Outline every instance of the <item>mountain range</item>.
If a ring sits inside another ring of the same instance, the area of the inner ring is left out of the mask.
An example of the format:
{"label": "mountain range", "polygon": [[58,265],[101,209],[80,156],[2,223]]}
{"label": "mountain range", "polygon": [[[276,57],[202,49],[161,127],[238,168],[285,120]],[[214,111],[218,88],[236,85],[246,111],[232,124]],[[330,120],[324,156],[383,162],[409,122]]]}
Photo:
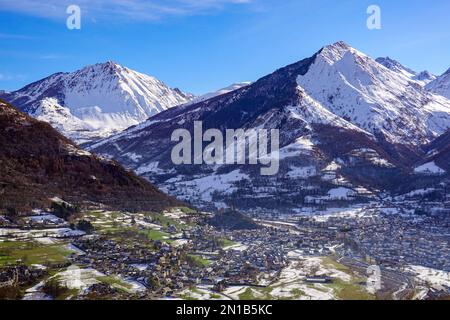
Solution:
{"label": "mountain range", "polygon": [[[373,59],[342,41],[323,48],[311,57],[280,69],[254,82],[227,93],[169,109],[134,127],[90,145],[89,149],[106,157],[113,158],[159,186],[162,190],[199,206],[220,208],[232,206],[255,212],[303,210],[310,205],[335,204],[344,201],[370,201],[386,191],[396,193],[441,182],[448,177],[448,165],[444,163],[449,151],[444,147],[450,126],[450,99],[438,93],[445,91],[445,75],[436,78],[428,72],[417,73],[388,58]],[[260,177],[258,166],[240,165],[193,166],[189,165],[175,166],[171,161],[171,149],[174,145],[170,138],[173,131],[182,128],[193,132],[193,121],[202,121],[204,130],[216,128],[223,132],[227,129],[248,128],[280,129],[280,173],[273,177]],[[437,153],[433,153],[434,145],[439,146]]]}
{"label": "mountain range", "polygon": [[147,120],[149,117],[174,106],[185,103],[193,99],[193,95],[184,93],[177,89],[170,88],[162,82],[153,77],[137,72],[111,61],[92,65],[71,73],[56,73],[46,78],[28,85],[18,91],[0,94],[0,99],[7,101],[35,118],[49,123],[59,131],[76,142],[82,143],[105,137]]}

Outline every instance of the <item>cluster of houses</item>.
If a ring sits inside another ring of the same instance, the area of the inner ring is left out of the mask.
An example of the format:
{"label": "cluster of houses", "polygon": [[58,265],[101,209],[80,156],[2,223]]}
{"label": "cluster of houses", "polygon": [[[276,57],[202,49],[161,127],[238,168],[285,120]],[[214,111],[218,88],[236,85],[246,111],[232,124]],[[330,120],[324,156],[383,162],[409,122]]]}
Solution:
{"label": "cluster of houses", "polygon": [[446,215],[438,216],[426,216],[417,221],[397,215],[385,215],[375,217],[371,219],[360,220],[357,226],[353,227],[351,232],[347,235],[352,241],[358,245],[358,249],[368,255],[375,258],[378,262],[394,266],[392,267],[410,264],[424,266],[441,270],[450,271],[450,234],[448,234],[448,228],[450,221],[450,216]]}

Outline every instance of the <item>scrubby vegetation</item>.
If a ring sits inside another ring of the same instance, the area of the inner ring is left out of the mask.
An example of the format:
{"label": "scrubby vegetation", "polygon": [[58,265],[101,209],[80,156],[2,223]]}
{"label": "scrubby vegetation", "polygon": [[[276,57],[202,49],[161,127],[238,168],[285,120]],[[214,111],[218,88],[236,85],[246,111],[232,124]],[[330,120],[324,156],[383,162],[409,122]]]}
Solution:
{"label": "scrubby vegetation", "polygon": [[[180,206],[179,202],[165,195],[145,180],[126,170],[118,164],[112,161],[102,160],[91,154],[84,152],[46,123],[38,121],[20,112],[10,105],[0,100],[0,202],[0,211],[9,208],[14,208],[18,211],[25,211],[37,208],[48,208],[51,204],[50,197],[57,196],[71,203],[80,203],[87,201],[103,203],[113,208],[134,212],[141,210],[150,210],[159,211],[168,207]],[[63,217],[69,214],[65,208],[58,208]]]}
{"label": "scrubby vegetation", "polygon": [[59,278],[55,277],[47,280],[44,284],[42,290],[46,295],[50,296],[55,299],[62,300],[74,293],[73,290],[71,290],[62,284],[60,283]]}
{"label": "scrubby vegetation", "polygon": [[227,210],[229,211],[220,212],[216,214],[209,220],[209,224],[219,229],[234,230],[251,230],[258,229],[261,227],[255,223],[252,219],[234,210]]}

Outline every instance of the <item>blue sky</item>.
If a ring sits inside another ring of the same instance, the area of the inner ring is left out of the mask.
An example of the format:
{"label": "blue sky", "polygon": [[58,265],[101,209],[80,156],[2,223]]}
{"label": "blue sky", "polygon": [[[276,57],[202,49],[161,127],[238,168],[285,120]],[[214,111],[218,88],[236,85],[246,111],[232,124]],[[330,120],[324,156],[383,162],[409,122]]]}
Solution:
{"label": "blue sky", "polygon": [[[450,2],[446,0],[398,0],[392,1],[374,0],[123,0],[0,0],[0,89],[14,90],[53,73],[61,71],[73,71],[89,64],[111,60],[141,72],[155,76],[173,87],[198,94],[214,90],[238,81],[253,81],[283,66],[312,55],[323,46],[341,40],[374,57],[387,56],[397,59],[407,66],[420,71],[426,69],[439,75],[450,67]],[[78,4],[82,11],[82,30],[67,30],[66,25],[66,9],[69,4]],[[382,11],[382,30],[367,30],[367,7],[372,4],[378,4]]]}

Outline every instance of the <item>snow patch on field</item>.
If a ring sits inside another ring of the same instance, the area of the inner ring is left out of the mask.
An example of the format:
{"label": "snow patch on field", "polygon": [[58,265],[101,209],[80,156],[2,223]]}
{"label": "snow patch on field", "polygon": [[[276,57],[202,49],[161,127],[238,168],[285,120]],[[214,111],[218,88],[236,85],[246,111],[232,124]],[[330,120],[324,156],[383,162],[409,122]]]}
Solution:
{"label": "snow patch on field", "polygon": [[450,288],[450,272],[439,270],[421,266],[411,265],[406,269],[416,275],[416,277],[419,281],[424,282],[431,287],[439,289],[439,288],[444,287]]}
{"label": "snow patch on field", "polygon": [[319,222],[322,221],[326,221],[331,218],[337,217],[344,218],[359,218],[370,215],[370,212],[364,207],[358,207],[354,206],[356,207],[346,208],[328,208],[327,210],[320,212],[315,212],[313,219]]}
{"label": "snow patch on field", "polygon": [[[238,189],[233,185],[236,183],[243,180],[248,180],[249,176],[240,172],[240,170],[235,170],[225,174],[217,174],[200,177],[187,181],[177,181],[177,186],[178,190],[183,191],[183,194],[188,198],[192,197],[195,195],[200,197],[204,201],[212,202],[212,194],[215,192],[219,192],[223,194],[230,194],[236,191]],[[160,188],[164,191],[168,191],[162,188]]]}
{"label": "snow patch on field", "polygon": [[356,193],[354,190],[342,187],[338,188],[332,189],[328,192],[328,197],[332,200],[346,200],[356,195]]}
{"label": "snow patch on field", "polygon": [[336,171],[342,168],[342,166],[335,161],[332,161],[328,166],[323,169],[323,171]]}
{"label": "snow patch on field", "polygon": [[291,179],[295,179],[302,178],[304,179],[315,176],[317,173],[316,168],[313,166],[304,167],[290,166],[290,171],[285,175]]}
{"label": "snow patch on field", "polygon": [[142,157],[142,156],[132,152],[130,152],[123,155],[127,157],[134,162],[139,162],[139,161]]}
{"label": "snow patch on field", "polygon": [[326,277],[330,277],[334,281],[338,281],[342,284],[347,284],[352,285],[353,275],[347,273],[341,270],[336,269],[332,261],[327,261],[325,257],[306,256],[301,252],[296,250],[288,253],[289,264],[282,269],[276,281],[270,284],[266,287],[236,286],[230,287],[225,290],[224,294],[234,299],[239,299],[243,296],[247,297],[249,296],[256,299],[284,299],[307,300],[333,300],[337,298],[337,292],[333,285],[318,283],[307,283],[306,279],[311,276]]}
{"label": "snow patch on field", "polygon": [[436,165],[437,164],[433,161],[420,166],[414,169],[414,172],[417,174],[429,174],[433,175],[435,174],[439,175],[441,174],[445,174],[445,170]]}
{"label": "snow patch on field", "polygon": [[159,168],[159,162],[150,162],[150,163],[140,166],[136,171],[137,174],[140,175],[147,173],[164,173],[164,171]]}
{"label": "snow patch on field", "polygon": [[342,271],[336,269],[328,265],[324,264],[322,257],[308,257],[297,251],[293,251],[288,254],[288,256],[291,260],[288,266],[282,270],[278,281],[272,284],[273,289],[270,294],[273,297],[277,299],[284,298],[291,298],[300,292],[302,294],[295,299],[304,300],[332,300],[336,298],[334,289],[322,284],[306,284],[305,281],[306,277],[315,275],[316,276],[328,276],[332,278],[339,279],[345,282],[349,282],[352,280],[352,276]]}
{"label": "snow patch on field", "polygon": [[66,270],[59,273],[57,273],[54,277],[64,286],[70,289],[84,290],[95,284],[100,283],[97,279],[98,277],[102,277],[105,275],[94,269],[82,269],[75,267],[70,267]]}
{"label": "snow patch on field", "polygon": [[306,136],[298,138],[294,143],[293,143],[280,149],[279,154],[280,159],[283,159],[293,157],[298,157],[305,153],[308,154],[313,150],[314,146],[314,145],[310,138]]}
{"label": "snow patch on field", "polygon": [[226,247],[223,248],[224,251],[232,250],[237,251],[244,251],[248,249],[248,246],[240,243],[237,243],[230,246]]}
{"label": "snow patch on field", "polygon": [[[69,228],[43,229],[39,229],[25,230],[9,228],[0,228],[0,237],[13,237],[15,241],[27,239],[48,238],[58,238],[77,237],[85,235],[85,232],[77,230],[73,230]],[[41,241],[46,241],[45,239]]]}

